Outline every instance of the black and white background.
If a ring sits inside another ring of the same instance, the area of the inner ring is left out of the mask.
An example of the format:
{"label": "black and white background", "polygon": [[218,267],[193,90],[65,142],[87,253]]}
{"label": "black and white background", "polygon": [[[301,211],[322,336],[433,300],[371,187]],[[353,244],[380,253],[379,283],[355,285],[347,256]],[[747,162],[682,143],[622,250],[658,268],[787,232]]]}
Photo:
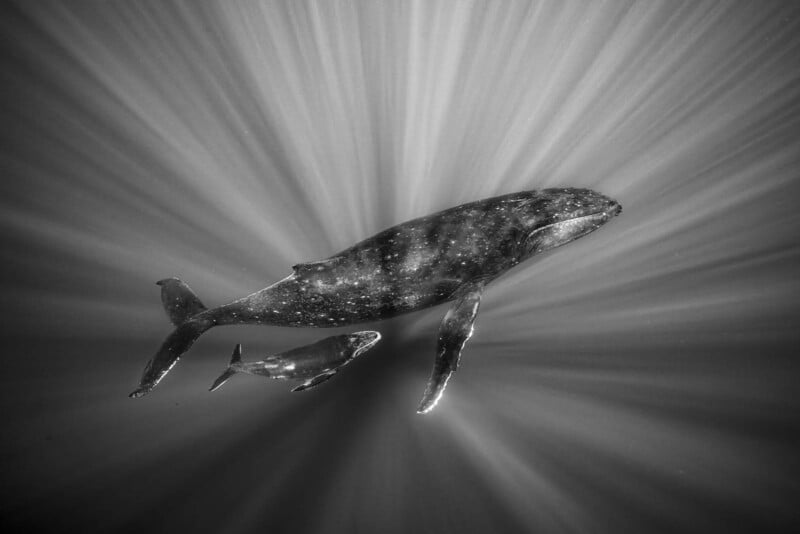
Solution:
{"label": "black and white background", "polygon": [[[800,399],[800,3],[710,1],[195,1],[3,1],[0,8],[0,296],[2,347],[0,378],[0,522],[26,532],[266,532],[385,533],[789,531],[798,525]],[[170,330],[154,281],[174,275],[187,281],[208,306],[227,302],[283,278],[294,263],[324,258],[388,226],[450,206],[502,193],[562,185],[593,188],[621,201],[623,214],[595,234],[515,269],[489,287],[460,367],[434,413],[414,414],[432,364],[441,307],[372,326],[385,334],[381,344],[318,389],[291,395],[288,384],[241,375],[213,394],[206,391],[240,341],[251,359],[353,329],[220,328],[205,334],[149,397],[128,399],[146,362]]]}

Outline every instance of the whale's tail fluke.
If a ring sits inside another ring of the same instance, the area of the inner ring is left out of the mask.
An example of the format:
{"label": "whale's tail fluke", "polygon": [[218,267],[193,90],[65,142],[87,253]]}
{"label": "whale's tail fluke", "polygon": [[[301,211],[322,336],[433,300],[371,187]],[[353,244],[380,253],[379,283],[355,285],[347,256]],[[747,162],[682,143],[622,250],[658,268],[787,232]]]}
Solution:
{"label": "whale's tail fluke", "polygon": [[161,297],[164,308],[173,325],[178,326],[182,325],[187,319],[204,311],[207,309],[200,300],[186,283],[177,278],[160,279],[156,284],[161,286]]}
{"label": "whale's tail fluke", "polygon": [[240,364],[242,360],[241,355],[241,344],[237,344],[234,349],[229,366],[214,382],[209,391],[214,391],[224,384],[228,379],[238,372],[236,364]]}
{"label": "whale's tail fluke", "polygon": [[143,396],[152,390],[177,362],[180,356],[185,353],[202,333],[212,327],[214,323],[210,320],[196,317],[207,309],[186,283],[176,278],[168,278],[157,282],[161,287],[161,299],[165,310],[172,323],[177,327],[165,340],[157,353],[147,364],[137,389],[129,395],[132,399]]}

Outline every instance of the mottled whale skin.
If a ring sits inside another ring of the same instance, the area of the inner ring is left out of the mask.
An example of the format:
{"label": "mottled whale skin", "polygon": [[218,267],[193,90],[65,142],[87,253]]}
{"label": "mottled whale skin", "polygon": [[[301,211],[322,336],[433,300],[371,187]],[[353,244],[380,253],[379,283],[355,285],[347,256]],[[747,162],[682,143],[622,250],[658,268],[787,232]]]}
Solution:
{"label": "mottled whale skin", "polygon": [[253,362],[243,362],[241,358],[241,344],[236,344],[229,367],[217,378],[210,389],[211,392],[217,389],[236,373],[244,373],[277,379],[296,380],[303,380],[303,383],[295,387],[291,391],[302,391],[316,386],[332,377],[342,367],[361,354],[373,347],[382,337],[378,331],[362,331],[343,335],[331,336],[312,344],[292,349],[288,351],[272,355],[261,361]]}
{"label": "mottled whale skin", "polygon": [[146,367],[138,388],[130,395],[137,398],[151,391],[202,333],[216,325],[255,324],[296,327],[336,327],[384,319],[454,301],[441,324],[434,370],[418,410],[421,414],[432,409],[441,395],[448,379],[457,366],[461,350],[470,335],[484,286],[522,261],[591,233],[620,213],[621,207],[617,201],[589,189],[555,188],[514,193],[464,204],[394,226],[362,241],[326,259],[294,265],[292,274],[273,285],[225,305],[207,309],[185,283],[175,278],[160,281],[163,305],[176,328]]}

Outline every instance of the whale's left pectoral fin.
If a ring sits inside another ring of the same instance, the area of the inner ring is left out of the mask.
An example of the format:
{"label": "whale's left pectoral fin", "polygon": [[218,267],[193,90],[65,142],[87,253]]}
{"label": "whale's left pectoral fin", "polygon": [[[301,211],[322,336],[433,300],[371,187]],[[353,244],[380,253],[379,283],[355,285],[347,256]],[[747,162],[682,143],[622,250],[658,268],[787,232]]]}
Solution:
{"label": "whale's left pectoral fin", "polygon": [[332,370],[327,372],[326,372],[309,379],[292,389],[291,391],[294,392],[306,390],[316,386],[326,381],[336,374],[337,370]]}
{"label": "whale's left pectoral fin", "polygon": [[438,337],[436,357],[433,370],[422,399],[416,413],[426,413],[433,409],[443,393],[449,378],[458,366],[461,352],[466,342],[472,334],[474,322],[478,312],[483,284],[474,286],[465,292],[450,308],[441,323]]}

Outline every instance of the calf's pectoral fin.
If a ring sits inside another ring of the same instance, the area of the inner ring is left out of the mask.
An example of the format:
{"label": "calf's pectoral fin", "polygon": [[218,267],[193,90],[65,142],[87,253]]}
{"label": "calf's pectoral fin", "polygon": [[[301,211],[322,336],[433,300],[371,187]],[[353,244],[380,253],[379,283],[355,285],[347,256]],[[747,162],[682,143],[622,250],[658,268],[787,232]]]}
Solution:
{"label": "calf's pectoral fin", "polygon": [[472,334],[474,321],[477,315],[483,288],[483,284],[477,284],[465,290],[462,296],[456,300],[445,316],[440,326],[437,344],[437,352],[433,370],[416,413],[426,413],[433,409],[443,393],[450,376],[458,367],[461,352],[466,342]]}
{"label": "calf's pectoral fin", "polygon": [[307,380],[301,384],[292,389],[291,391],[294,392],[306,390],[316,386],[326,381],[336,374],[337,370],[331,370],[316,376]]}

